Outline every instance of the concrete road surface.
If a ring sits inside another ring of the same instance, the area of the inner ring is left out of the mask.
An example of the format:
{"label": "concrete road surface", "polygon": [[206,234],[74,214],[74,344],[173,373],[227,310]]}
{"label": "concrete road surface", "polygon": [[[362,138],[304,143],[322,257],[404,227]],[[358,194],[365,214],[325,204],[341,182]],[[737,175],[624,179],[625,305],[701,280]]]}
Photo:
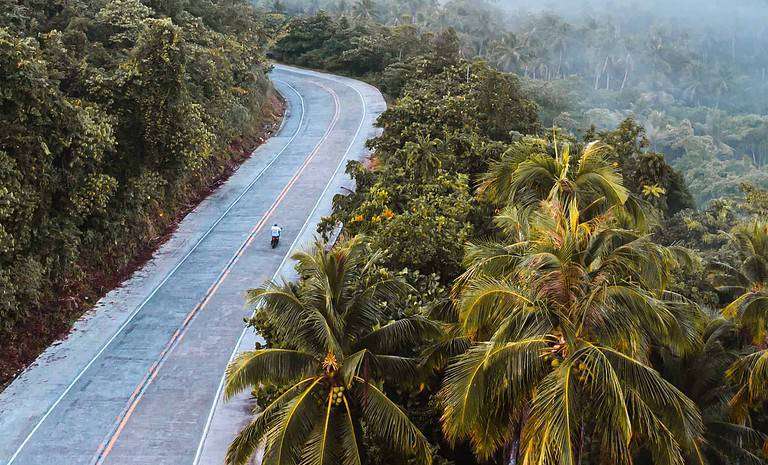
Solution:
{"label": "concrete road surface", "polygon": [[[386,107],[381,94],[373,87],[354,80],[277,65],[271,77],[289,105],[283,127],[217,191],[185,218],[178,230],[147,265],[120,288],[111,292],[77,323],[71,335],[43,354],[0,395],[0,465],[221,465],[228,442],[248,418],[247,398],[221,403],[222,374],[236,351],[250,348],[258,337],[244,330],[243,318],[251,314],[244,301],[244,291],[276,276],[291,276],[290,251],[311,244],[317,221],[330,211],[332,197],[349,181],[344,174],[345,160],[365,156],[364,140],[376,135],[372,123]],[[276,222],[284,228],[279,248],[270,249],[269,227]]]}

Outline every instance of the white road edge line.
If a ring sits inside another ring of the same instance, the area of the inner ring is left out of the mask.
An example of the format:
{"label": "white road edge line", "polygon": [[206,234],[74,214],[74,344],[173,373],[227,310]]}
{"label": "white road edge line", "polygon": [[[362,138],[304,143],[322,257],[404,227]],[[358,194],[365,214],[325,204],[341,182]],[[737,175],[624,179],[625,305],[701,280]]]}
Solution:
{"label": "white road edge line", "polygon": [[[294,174],[293,179],[297,180],[302,176],[305,169],[331,134],[338,123],[341,113],[341,102],[336,93],[331,89],[315,81],[306,81],[324,89],[333,97],[335,110],[331,123],[326,131],[310,153],[306,157],[304,162]],[[225,276],[237,263],[241,257],[241,253],[248,247],[257,230],[253,229],[214,281],[213,287],[224,281]],[[157,362],[155,372],[158,372],[181,342],[181,336],[168,347]],[[90,464],[95,465],[101,465],[106,458],[105,449],[100,449]],[[108,434],[104,444],[109,444],[118,433],[119,423]],[[278,198],[262,217],[263,221],[274,213],[273,208],[281,202]],[[198,305],[204,305],[218,291],[214,290],[205,295]],[[150,378],[138,393],[139,401],[150,385],[152,380]],[[194,322],[194,316],[179,328],[182,335],[186,332],[186,328]],[[286,187],[286,191],[292,189],[290,180]],[[125,411],[122,411],[118,418],[122,421]],[[276,80],[287,85],[284,81]],[[128,409],[132,402],[129,401]]]}
{"label": "white road edge line", "polygon": [[12,465],[24,448],[40,427],[92,365],[133,320],[143,308],[165,284],[213,230],[249,191],[261,177],[277,160],[298,136],[305,118],[305,103],[303,97],[296,89],[286,82],[275,80],[281,82],[293,90],[300,97],[301,117],[297,129],[285,145],[253,179],[223,213],[174,267],[168,273],[163,279],[131,314],[128,318],[83,368],[57,399],[46,411],[10,458],[6,465]]}
{"label": "white road edge line", "polygon": [[[326,194],[331,184],[336,177],[340,169],[358,138],[366,119],[367,113],[367,105],[363,96],[357,88],[349,84],[342,81],[334,81],[342,84],[354,90],[360,98],[363,105],[363,109],[360,123],[353,138],[339,162],[336,168],[296,237],[289,248],[272,279],[274,281],[277,277],[297,244]],[[201,458],[204,445],[211,427],[214,415],[223,391],[226,373],[222,375],[201,436],[192,465],[198,465]],[[247,326],[242,332],[237,341],[227,365],[234,359],[238,352],[241,344],[248,331]],[[309,75],[309,73],[297,73],[300,74]]]}

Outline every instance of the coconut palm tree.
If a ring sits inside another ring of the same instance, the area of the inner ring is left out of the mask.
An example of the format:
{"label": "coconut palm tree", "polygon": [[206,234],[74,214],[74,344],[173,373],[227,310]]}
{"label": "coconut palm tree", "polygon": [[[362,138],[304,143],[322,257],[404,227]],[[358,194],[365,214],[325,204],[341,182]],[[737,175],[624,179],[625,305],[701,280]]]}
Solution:
{"label": "coconut palm tree", "polygon": [[731,403],[740,418],[747,417],[749,406],[768,399],[768,350],[765,349],[768,344],[768,223],[757,221],[735,228],[732,239],[739,251],[739,260],[741,264],[738,268],[724,263],[715,263],[713,267],[721,273],[719,277],[722,285],[717,289],[722,293],[735,297],[733,301],[722,310],[724,316],[735,321],[748,332],[751,338],[749,342],[758,348],[735,363],[729,370],[729,375],[740,387]]}
{"label": "coconut palm tree", "polygon": [[530,206],[547,199],[556,201],[562,205],[569,205],[573,200],[580,209],[580,215],[585,218],[595,217],[614,207],[614,214],[623,214],[625,219],[632,222],[634,227],[644,228],[647,219],[639,200],[632,197],[628,189],[624,186],[616,165],[609,160],[611,147],[597,140],[587,145],[573,157],[570,144],[559,144],[556,136],[552,143],[544,139],[525,137],[511,145],[499,160],[492,163],[487,173],[481,177],[477,192],[498,206]]}
{"label": "coconut palm tree", "polygon": [[714,268],[721,272],[719,291],[734,297],[733,301],[723,309],[723,314],[730,318],[736,318],[744,325],[753,331],[757,343],[765,338],[768,325],[768,223],[755,222],[737,227],[732,235],[733,241],[739,251],[739,260],[742,264],[737,268],[724,263],[714,263]]}
{"label": "coconut palm tree", "polygon": [[760,451],[766,439],[765,435],[750,426],[748,422],[735,421],[730,403],[734,393],[733,384],[728,381],[727,374],[729,367],[739,359],[743,353],[739,326],[732,321],[725,319],[719,315],[707,315],[700,326],[701,342],[691,351],[680,356],[662,350],[658,357],[659,370],[665,378],[676,386],[697,405],[702,413],[704,431],[698,452],[701,456],[688,454],[688,463],[706,463],[710,465],[728,465],[732,463],[763,465],[765,461],[761,456]]}
{"label": "coconut palm tree", "polygon": [[768,350],[762,349],[744,356],[733,364],[727,372],[728,378],[734,382],[739,388],[730,402],[733,412],[734,418],[744,423],[749,416],[751,407],[759,405],[768,399]]}
{"label": "coconut palm tree", "polygon": [[527,36],[523,35],[521,40],[514,32],[505,32],[495,41],[491,44],[490,53],[492,59],[498,68],[504,71],[515,71],[520,69],[522,63],[526,61],[529,57]]}
{"label": "coconut palm tree", "polygon": [[411,422],[405,412],[387,397],[382,384],[389,379],[401,384],[416,377],[417,360],[400,355],[404,348],[413,348],[438,327],[425,318],[418,316],[387,322],[386,309],[398,306],[405,289],[401,282],[378,273],[374,267],[381,258],[381,253],[371,253],[360,237],[327,251],[319,242],[313,251],[294,255],[301,278],[300,283],[267,284],[248,293],[249,301],[258,308],[258,317],[273,329],[281,346],[247,352],[237,357],[227,369],[225,395],[230,397],[248,388],[278,387],[281,393],[258,413],[250,424],[244,428],[231,445],[227,455],[227,464],[245,464],[262,442],[265,447],[264,464],[303,464],[361,464],[362,430],[418,463],[431,464],[431,452],[427,440]]}
{"label": "coconut palm tree", "polygon": [[442,161],[440,155],[440,151],[443,147],[443,140],[432,138],[427,134],[420,134],[416,137],[416,141],[408,141],[401,150],[408,172],[412,174],[415,179],[425,179],[429,176],[435,176],[442,166]]}
{"label": "coconut palm tree", "polygon": [[551,199],[533,211],[518,214],[520,220],[500,219],[515,228],[506,230],[510,243],[468,247],[467,255],[468,272],[458,281],[456,293],[460,324],[472,347],[448,366],[440,397],[445,408],[442,420],[445,436],[452,441],[469,439],[478,455],[486,459],[501,452],[529,464],[574,464],[588,457],[589,463],[631,464],[633,448],[640,445],[651,453],[655,463],[682,464],[683,450],[696,449],[703,425],[695,404],[654,370],[647,357],[650,348],[663,343],[679,354],[697,342],[693,324],[698,311],[681,298],[663,290],[676,257],[675,251],[656,245],[643,235],[617,227],[610,210],[596,218],[583,221],[574,196],[567,205]]}

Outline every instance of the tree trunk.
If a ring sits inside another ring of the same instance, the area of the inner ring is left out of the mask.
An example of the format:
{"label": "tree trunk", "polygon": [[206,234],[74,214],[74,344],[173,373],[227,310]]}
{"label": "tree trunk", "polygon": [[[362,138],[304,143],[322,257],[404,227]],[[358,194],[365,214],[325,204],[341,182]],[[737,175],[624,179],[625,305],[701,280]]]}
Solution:
{"label": "tree trunk", "polygon": [[625,71],[623,80],[621,86],[620,90],[623,91],[625,87],[628,80],[630,70],[631,62],[631,54],[628,54],[626,58]]}
{"label": "tree trunk", "polygon": [[519,438],[514,439],[510,448],[508,460],[508,465],[517,465],[518,461],[519,445]]}
{"label": "tree trunk", "polygon": [[513,426],[513,438],[508,450],[507,463],[509,465],[517,465],[519,460],[520,437],[523,421],[518,419]]}
{"label": "tree trunk", "polygon": [[598,90],[599,88],[599,80],[601,75],[600,70],[600,66],[598,65],[595,71],[594,86],[594,90]]}

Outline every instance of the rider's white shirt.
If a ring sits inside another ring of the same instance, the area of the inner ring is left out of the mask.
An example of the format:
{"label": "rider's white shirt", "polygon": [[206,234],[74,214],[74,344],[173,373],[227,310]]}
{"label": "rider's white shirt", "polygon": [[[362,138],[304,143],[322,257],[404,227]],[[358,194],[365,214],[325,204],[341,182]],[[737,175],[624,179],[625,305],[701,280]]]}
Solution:
{"label": "rider's white shirt", "polygon": [[279,237],[282,230],[283,229],[278,226],[272,226],[271,229],[271,233],[272,237]]}

